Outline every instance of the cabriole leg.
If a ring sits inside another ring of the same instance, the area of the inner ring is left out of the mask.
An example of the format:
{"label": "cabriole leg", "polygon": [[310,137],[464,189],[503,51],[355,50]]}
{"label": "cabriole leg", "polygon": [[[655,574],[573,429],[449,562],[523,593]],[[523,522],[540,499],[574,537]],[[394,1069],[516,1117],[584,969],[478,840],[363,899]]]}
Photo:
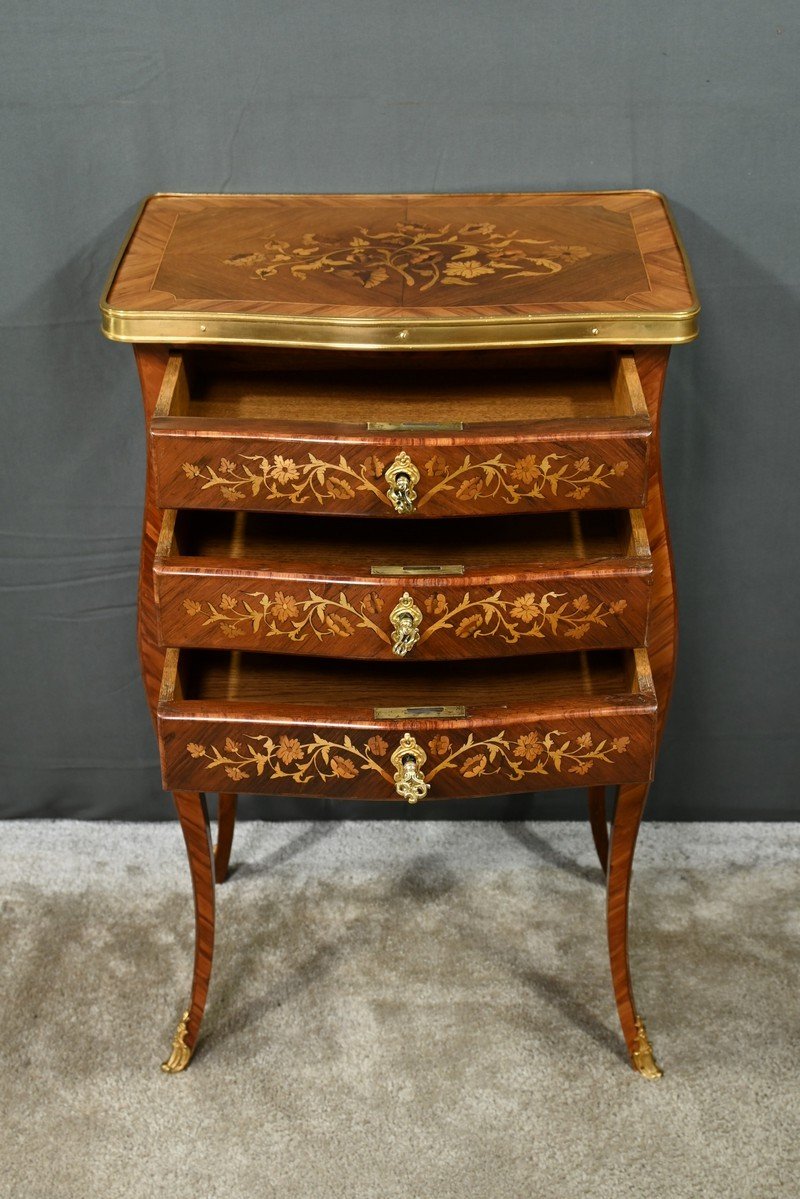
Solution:
{"label": "cabriole leg", "polygon": [[590,787],[588,793],[589,819],[594,842],[600,864],[604,874],[608,872],[608,850],[609,846],[608,829],[606,818],[605,793],[605,787]]}
{"label": "cabriole leg", "polygon": [[633,994],[628,955],[628,915],[630,884],[634,849],[649,785],[618,787],[615,812],[612,827],[607,882],[607,927],[612,978],[619,1017],[630,1057],[632,1067],[648,1079],[657,1079],[663,1074],[655,1061],[644,1024],[637,1012]]}
{"label": "cabriole leg", "polygon": [[214,891],[215,875],[209,820],[205,797],[202,793],[186,792],[174,792],[174,798],[186,844],[193,886],[195,913],[195,944],[194,967],[190,1000],[176,1031],[170,1055],[162,1065],[162,1070],[168,1073],[182,1072],[188,1065],[197,1042],[206,1002],[213,960],[215,909]]}
{"label": "cabriole leg", "polygon": [[218,810],[218,834],[216,846],[214,850],[215,872],[216,883],[219,884],[225,881],[227,877],[236,819],[237,805],[237,794],[224,793],[219,795]]}

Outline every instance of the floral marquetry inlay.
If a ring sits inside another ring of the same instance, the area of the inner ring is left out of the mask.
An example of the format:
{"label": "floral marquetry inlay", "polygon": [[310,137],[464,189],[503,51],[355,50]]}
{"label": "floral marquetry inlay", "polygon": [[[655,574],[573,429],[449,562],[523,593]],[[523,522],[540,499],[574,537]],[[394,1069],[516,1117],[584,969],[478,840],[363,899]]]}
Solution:
{"label": "floral marquetry inlay", "polygon": [[[415,509],[421,510],[434,498],[451,492],[460,501],[500,500],[511,507],[523,500],[560,496],[580,502],[594,489],[609,489],[609,479],[623,476],[629,464],[624,460],[613,464],[591,461],[589,457],[574,458],[565,454],[551,453],[540,456],[532,453],[516,458],[500,452],[482,460],[465,453],[460,465],[449,464],[442,454],[433,451],[422,465],[423,479]],[[232,503],[260,496],[269,501],[289,501],[293,506],[314,502],[318,505],[355,498],[356,492],[368,492],[391,511],[393,506],[382,481],[388,462],[373,453],[351,464],[342,454],[334,461],[324,460],[309,452],[301,461],[284,455],[241,455],[221,459],[217,467],[186,462],[181,466],[188,480],[196,480],[201,490],[214,489],[217,496]]]}
{"label": "floral marquetry inlay", "polygon": [[[286,780],[302,786],[314,781],[355,779],[361,772],[373,771],[394,787],[388,740],[378,733],[357,746],[348,734],[332,741],[316,733],[309,742],[287,735],[226,738],[222,747],[193,742],[187,744],[186,751],[192,758],[206,760],[206,770],[222,772],[235,783],[258,777]],[[455,771],[465,779],[498,775],[510,781],[519,781],[530,775],[545,776],[566,773],[587,776],[597,762],[611,763],[614,756],[627,753],[629,737],[595,739],[590,731],[568,739],[557,728],[543,733],[535,729],[508,739],[504,731],[480,740],[470,733],[466,737],[437,734],[428,741],[429,757],[423,777],[429,785],[442,773]]]}
{"label": "floral marquetry inlay", "polygon": [[303,281],[313,272],[331,273],[356,281],[369,290],[394,279],[424,292],[438,284],[473,287],[486,277],[512,279],[557,274],[567,265],[591,256],[586,246],[555,244],[552,240],[519,237],[517,231],[500,233],[494,224],[482,222],[454,228],[450,223],[434,229],[416,223],[397,223],[392,230],[374,232],[361,226],[350,236],[334,239],[306,232],[297,244],[287,241],[269,241],[256,250],[238,253],[224,260],[225,265],[252,270],[253,277],[265,280],[284,271]]}
{"label": "floral marquetry inlay", "polygon": [[[606,621],[626,610],[627,600],[592,603],[585,593],[567,600],[561,592],[508,594],[501,588],[482,598],[471,595],[469,591],[449,596],[441,591],[419,600],[424,612],[417,644],[422,644],[435,634],[449,629],[458,638],[474,640],[493,636],[512,646],[524,638],[566,637],[580,641],[592,626],[607,627]],[[320,640],[331,637],[348,638],[358,629],[366,629],[387,647],[391,645],[391,625],[385,620],[385,628],[379,623],[386,603],[377,590],[353,600],[342,590],[336,598],[324,597],[310,588],[299,596],[287,589],[270,593],[255,591],[241,597],[223,593],[217,602],[184,599],[184,607],[189,617],[205,615],[204,626],[215,626],[229,640],[253,633],[266,640],[279,636],[301,644],[311,635]]]}

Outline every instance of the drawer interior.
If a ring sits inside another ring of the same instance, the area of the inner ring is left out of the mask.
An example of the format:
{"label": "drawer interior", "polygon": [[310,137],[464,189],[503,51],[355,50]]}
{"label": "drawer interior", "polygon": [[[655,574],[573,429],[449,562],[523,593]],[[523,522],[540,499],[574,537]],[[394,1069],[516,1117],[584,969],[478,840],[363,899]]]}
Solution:
{"label": "drawer interior", "polygon": [[655,704],[646,650],[594,651],[489,661],[451,661],[443,671],[441,663],[290,659],[266,654],[203,650],[169,650],[165,669],[162,701],[262,703],[273,710],[284,705],[303,705],[338,713],[348,709],[381,706],[462,705],[469,709],[489,706],[530,711],[539,703],[566,700],[615,704],[622,697],[640,696]]}
{"label": "drawer interior", "polygon": [[443,355],[414,351],[397,353],[306,351],[301,355],[289,349],[254,349],[244,353],[219,349],[186,349],[170,395],[162,398],[155,415],[187,418],[193,422],[244,420],[364,425],[469,426],[489,426],[499,423],[648,417],[632,355],[607,348],[568,348],[560,349],[520,349],[508,351],[451,351]]}
{"label": "drawer interior", "polygon": [[195,510],[168,511],[159,547],[159,559],[169,562],[187,558],[257,563],[261,567],[279,571],[294,566],[320,573],[346,576],[371,574],[392,564],[407,565],[406,573],[436,575],[438,567],[458,565],[464,569],[457,572],[511,570],[565,563],[587,564],[634,558],[649,564],[649,549],[642,514],[637,510],[586,510],[516,517],[512,520],[490,516],[405,524],[388,520],[354,521],[343,518]]}

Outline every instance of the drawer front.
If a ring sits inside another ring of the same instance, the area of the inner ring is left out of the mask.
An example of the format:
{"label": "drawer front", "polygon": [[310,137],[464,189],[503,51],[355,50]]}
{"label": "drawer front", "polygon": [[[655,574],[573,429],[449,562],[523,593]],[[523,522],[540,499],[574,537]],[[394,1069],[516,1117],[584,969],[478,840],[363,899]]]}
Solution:
{"label": "drawer front", "polygon": [[[416,402],[388,404],[379,392],[359,393],[333,401],[311,389],[297,395],[293,411],[286,398],[258,393],[259,383],[218,382],[225,401],[204,401],[202,382],[192,383],[192,373],[177,354],[170,361],[151,428],[151,445],[158,504],[163,507],[428,518],[591,508],[638,508],[645,502],[650,424],[633,358],[623,354],[592,387],[579,377],[559,378],[550,390],[530,380],[530,400],[524,385],[472,394],[445,380],[431,383],[432,393]],[[429,414],[468,413],[479,419],[432,420]],[[471,390],[489,385],[478,379]],[[568,394],[548,395],[559,388]]]}
{"label": "drawer front", "polygon": [[[641,507],[646,496],[648,436],[642,431],[619,431],[591,437],[562,430],[557,434],[521,433],[512,440],[481,442],[464,438],[448,445],[437,439],[384,440],[366,435],[357,442],[288,439],[265,431],[259,435],[166,432],[153,428],[153,449],[159,506],[378,516],[402,515],[423,517],[464,516],[586,508]],[[410,511],[400,512],[392,477],[409,478]]]}
{"label": "drawer front", "polygon": [[222,720],[162,721],[164,787],[173,790],[198,790],[382,800],[406,798],[397,791],[392,757],[406,735],[426,756],[419,769],[430,790],[422,798],[446,798],[511,793],[626,782],[643,782],[650,778],[653,743],[653,719],[647,716],[605,718],[588,715],[559,720],[489,721],[471,727],[452,721],[375,722],[355,729],[352,724],[324,725],[296,721]]}
{"label": "drawer front", "polygon": [[[304,538],[304,521],[287,548],[281,533],[297,523],[256,516],[227,518],[187,512],[167,512],[155,562],[155,594],[162,645],[210,647],[354,658],[452,659],[462,657],[488,657],[587,648],[635,647],[645,642],[652,564],[640,511],[536,518],[513,524],[523,535],[495,549],[488,542],[502,531],[494,521],[485,532],[483,522],[473,522],[474,536],[453,544],[442,534],[447,552],[461,552],[467,565],[418,567],[378,566],[366,575],[364,563],[373,548],[360,534],[362,523],[331,549],[315,538]],[[552,531],[555,521],[571,534],[548,548],[563,559],[535,565],[537,529],[545,519]],[[244,557],[191,556],[180,553],[181,543],[196,554],[210,545],[202,529],[227,521],[226,534],[210,546],[212,555],[228,548]],[[264,567],[291,550],[314,562],[315,570]],[[510,558],[534,560],[523,570],[487,565],[492,554],[499,563]],[[614,537],[597,534],[600,526],[614,530]],[[255,524],[267,527],[267,533],[247,532]],[[341,522],[318,522],[339,532]],[[579,548],[588,560],[575,560]]]}
{"label": "drawer front", "polygon": [[[498,702],[506,695],[500,678],[489,685],[482,705],[467,704],[406,709],[349,707],[344,687],[338,711],[322,706],[312,712],[313,694],[304,709],[293,705],[281,712],[280,700],[266,695],[261,700],[196,702],[175,699],[168,686],[162,696],[158,720],[164,784],[169,789],[232,791],[263,794],[299,794],[376,800],[442,798],[648,780],[651,776],[655,734],[655,695],[646,689],[619,696],[580,697],[578,680],[574,696],[528,705],[528,710]],[[652,688],[645,651],[637,651],[640,674]],[[399,710],[401,717],[386,719]]]}
{"label": "drawer front", "polygon": [[249,574],[245,571],[210,577],[168,573],[157,567],[157,599],[162,645],[228,647],[284,653],[366,658],[414,657],[419,659],[492,656],[584,648],[634,646],[643,643],[646,627],[650,578],[630,573],[607,579],[593,579],[577,574],[515,582],[469,583],[444,577],[401,582],[366,579],[345,583],[269,577],[269,573]]}

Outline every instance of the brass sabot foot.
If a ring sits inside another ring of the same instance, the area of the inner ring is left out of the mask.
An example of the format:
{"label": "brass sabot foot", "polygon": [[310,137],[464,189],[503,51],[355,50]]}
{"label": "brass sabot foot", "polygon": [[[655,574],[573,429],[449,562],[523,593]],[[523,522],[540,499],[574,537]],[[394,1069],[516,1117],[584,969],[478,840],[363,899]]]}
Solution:
{"label": "brass sabot foot", "polygon": [[161,1064],[161,1071],[168,1073],[176,1073],[184,1071],[191,1060],[192,1050],[186,1043],[189,1016],[189,1012],[187,1009],[178,1025],[173,1041],[170,1055],[166,1061]]}
{"label": "brass sabot foot", "polygon": [[636,1036],[631,1054],[632,1065],[645,1079],[656,1080],[663,1076],[663,1072],[655,1060],[652,1047],[647,1035],[646,1029],[643,1020],[637,1018],[635,1022]]}

